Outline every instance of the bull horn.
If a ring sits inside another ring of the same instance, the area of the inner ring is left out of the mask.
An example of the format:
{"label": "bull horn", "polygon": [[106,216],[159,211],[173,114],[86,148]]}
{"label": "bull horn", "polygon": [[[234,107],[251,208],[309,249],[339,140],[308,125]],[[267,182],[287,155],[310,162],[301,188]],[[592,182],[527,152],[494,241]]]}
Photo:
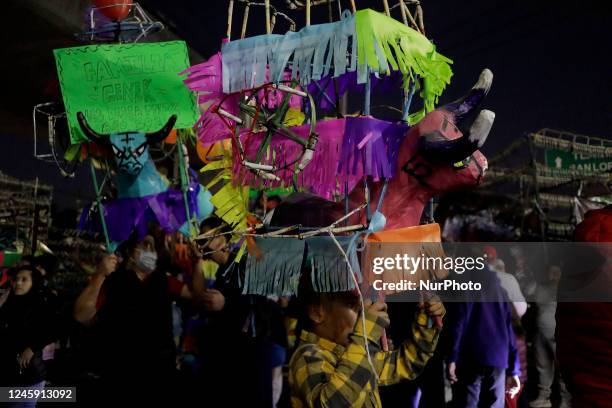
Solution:
{"label": "bull horn", "polygon": [[77,112],[77,120],[83,132],[88,139],[93,142],[100,145],[105,145],[109,144],[109,135],[105,134],[101,134],[94,131],[89,125],[82,112]]}
{"label": "bull horn", "polygon": [[172,115],[163,127],[159,130],[155,132],[145,134],[149,143],[157,143],[163,140],[169,135],[173,128],[175,124],[177,119],[177,115]]}
{"label": "bull horn", "polygon": [[477,82],[467,94],[457,100],[446,105],[442,108],[450,113],[454,118],[456,123],[460,122],[482,102],[487,95],[491,87],[493,79],[493,74],[491,70],[485,68],[481,73]]}
{"label": "bull horn", "polygon": [[482,110],[470,128],[469,134],[460,138],[450,140],[446,139],[438,132],[434,132],[423,135],[419,141],[419,152],[427,159],[433,161],[451,163],[456,163],[472,155],[475,151],[483,146],[489,134],[495,118],[494,112],[487,110]]}

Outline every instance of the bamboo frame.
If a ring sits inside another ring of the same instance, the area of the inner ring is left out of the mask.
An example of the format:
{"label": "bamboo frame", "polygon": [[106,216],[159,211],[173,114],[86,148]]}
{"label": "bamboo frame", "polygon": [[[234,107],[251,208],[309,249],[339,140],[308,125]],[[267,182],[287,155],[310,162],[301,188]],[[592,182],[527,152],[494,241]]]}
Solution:
{"label": "bamboo frame", "polygon": [[90,160],[90,166],[92,179],[94,186],[96,198],[96,203],[98,210],[105,240],[106,246],[106,251],[111,254],[111,245],[106,222],[104,215],[104,208],[101,199],[101,189],[99,188],[94,165],[92,160]]}
{"label": "bamboo frame", "polygon": [[273,31],[276,23],[276,17],[278,13],[277,12],[273,12],[271,15],[270,26],[271,33]]}
{"label": "bamboo frame", "polygon": [[[402,19],[404,24],[413,28],[418,31],[422,33],[416,21],[407,5],[406,0],[398,0],[398,3],[389,8],[392,12],[395,8],[399,7],[402,15]],[[410,4],[414,4],[416,2],[411,2],[408,0]]]}
{"label": "bamboo frame", "polygon": [[283,18],[289,25],[289,31],[296,31],[296,22],[286,14],[278,10],[271,4],[269,0],[265,2],[260,2],[248,0],[234,0],[245,4],[245,7],[243,11],[240,39],[244,39],[247,33],[248,21],[250,10],[251,8],[256,6],[265,8],[266,14],[266,33],[270,35],[273,31],[275,26],[277,16],[283,17]]}
{"label": "bamboo frame", "polygon": [[189,231],[195,235],[198,230],[197,220],[190,212],[188,200],[189,178],[189,172],[183,149],[183,137],[181,133],[177,131],[177,150],[179,166],[181,188],[182,192],[186,216],[186,221],[189,227]]}
{"label": "bamboo frame", "polygon": [[417,3],[416,8],[416,13],[418,21],[419,27],[419,29],[423,35],[425,35],[425,31],[423,19],[423,10],[420,4],[421,3]]}
{"label": "bamboo frame", "polygon": [[310,0],[306,0],[306,26],[310,26],[311,24],[311,4]]}
{"label": "bamboo frame", "polygon": [[229,0],[228,10],[227,29],[226,36],[229,41],[231,38],[232,26],[233,14],[234,4],[234,0]]}
{"label": "bamboo frame", "polygon": [[370,115],[371,107],[371,73],[370,68],[367,68],[367,77],[365,86],[364,99],[364,104],[363,115],[368,116]]}
{"label": "bamboo frame", "polygon": [[401,14],[403,23],[408,26],[407,16],[406,13],[404,0],[399,0]]}
{"label": "bamboo frame", "polygon": [[271,34],[270,15],[270,0],[265,0],[265,8],[266,28],[266,32],[267,34]]}
{"label": "bamboo frame", "polygon": [[362,210],[366,207],[367,203],[363,203],[342,217],[326,227],[318,228],[307,232],[296,234],[284,234],[292,230],[303,228],[300,223],[287,227],[283,227],[278,230],[262,234],[257,234],[253,232],[264,226],[262,224],[258,224],[245,230],[220,233],[215,234],[213,230],[195,237],[194,240],[204,240],[226,235],[235,235],[259,237],[282,238],[294,238],[303,239],[325,233],[339,233],[366,230],[366,226],[360,224],[338,227],[336,226],[356,213]]}
{"label": "bamboo frame", "polygon": [[405,3],[404,5],[404,9],[411,23],[416,30],[422,33],[416,21],[412,15],[412,14],[408,8],[408,7]]}
{"label": "bamboo frame", "polygon": [[390,11],[389,7],[388,0],[383,0],[383,4],[385,13],[389,18],[390,16]]}
{"label": "bamboo frame", "polygon": [[404,96],[402,110],[402,121],[404,122],[408,122],[409,115],[409,111],[414,94],[415,90],[416,81],[416,77],[414,81],[411,80],[410,83],[408,91],[404,90]]}
{"label": "bamboo frame", "polygon": [[244,11],[242,25],[241,30],[241,34],[240,38],[243,39],[245,38],[248,21],[250,7],[250,3],[246,3],[245,9]]}

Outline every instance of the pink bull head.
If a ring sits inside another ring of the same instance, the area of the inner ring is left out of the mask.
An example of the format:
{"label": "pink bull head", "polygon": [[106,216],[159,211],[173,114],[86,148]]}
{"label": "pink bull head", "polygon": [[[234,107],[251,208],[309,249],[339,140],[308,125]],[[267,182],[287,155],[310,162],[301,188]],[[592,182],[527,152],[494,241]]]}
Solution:
{"label": "pink bull head", "polygon": [[[409,130],[399,149],[396,175],[388,182],[388,187],[382,203],[382,212],[386,218],[386,230],[418,225],[424,208],[430,199],[450,191],[474,187],[482,182],[487,166],[487,160],[478,149],[484,144],[494,121],[494,113],[487,110],[480,111],[465,134],[460,129],[476,111],[477,107],[489,91],[493,77],[492,72],[485,68],[476,84],[467,95],[428,114],[416,125]],[[344,203],[331,203],[316,197],[311,197],[306,199],[294,200],[277,208],[272,221],[274,225],[286,225],[298,222],[306,226],[321,226],[328,225],[344,215]],[[365,190],[363,184],[359,184],[349,195],[351,209],[364,203]],[[371,206],[376,207],[384,183],[378,182],[369,186],[371,191]],[[361,220],[353,218],[352,223],[365,222],[363,214]],[[314,207],[320,211],[313,211]]]}
{"label": "pink bull head", "polygon": [[[482,72],[478,82],[467,95],[459,100],[439,108],[428,114],[416,125],[410,129],[399,150],[398,159],[398,172],[389,182],[388,189],[382,204],[382,212],[387,218],[386,229],[392,229],[418,225],[425,205],[432,197],[439,196],[450,191],[474,187],[482,182],[487,166],[487,161],[484,155],[478,150],[485,142],[494,120],[494,113],[487,110],[480,111],[466,135],[459,129],[488,92],[494,75],[487,69]],[[363,187],[352,191],[351,196],[351,203],[363,202]],[[372,187],[372,202],[377,203],[382,185],[379,183]]]}

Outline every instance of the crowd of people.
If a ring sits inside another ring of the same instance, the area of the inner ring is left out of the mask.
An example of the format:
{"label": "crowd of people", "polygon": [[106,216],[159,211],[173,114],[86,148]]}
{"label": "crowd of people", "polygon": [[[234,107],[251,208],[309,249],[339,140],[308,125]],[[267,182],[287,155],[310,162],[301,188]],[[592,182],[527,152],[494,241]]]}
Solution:
{"label": "crowd of people", "polygon": [[[364,300],[358,291],[319,294],[312,289],[309,267],[302,275],[297,296],[292,298],[242,294],[246,255],[238,259],[237,246],[231,242],[231,229],[215,216],[203,221],[200,232],[212,235],[199,247],[176,234],[167,234],[153,224],[143,239],[134,234],[113,253],[103,253],[93,275],[76,299],[63,307],[48,279],[49,256],[25,259],[12,270],[12,283],[0,298],[0,385],[39,388],[49,385],[77,386],[78,401],[85,406],[103,405],[120,400],[169,401],[178,406],[197,399],[207,406],[305,407],[309,406],[486,407],[569,407],[569,397],[555,367],[555,304],[544,300],[528,306],[523,293],[553,291],[561,269],[553,264],[548,270],[549,280],[534,286],[524,254],[519,249],[506,254],[506,261],[491,248],[483,248],[489,254],[485,282],[488,295],[498,290],[500,302],[475,301],[443,304],[436,298],[414,304]],[[380,339],[387,328],[388,347],[383,347]],[[431,322],[443,316],[443,328]],[[52,355],[55,344],[63,352]]]}

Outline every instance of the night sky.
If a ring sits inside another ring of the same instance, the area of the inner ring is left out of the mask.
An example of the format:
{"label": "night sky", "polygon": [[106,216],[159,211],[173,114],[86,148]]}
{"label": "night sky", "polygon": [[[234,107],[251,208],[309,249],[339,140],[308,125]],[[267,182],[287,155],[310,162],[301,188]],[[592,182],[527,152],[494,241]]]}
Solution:
{"label": "night sky", "polygon": [[[489,156],[495,154],[524,133],[546,127],[612,139],[612,76],[611,38],[612,14],[607,1],[564,2],[543,0],[534,1],[464,0],[423,0],[427,33],[437,46],[438,51],[453,60],[454,78],[442,98],[441,104],[457,98],[475,82],[482,68],[490,68],[496,77],[485,107],[496,112],[496,121],[491,135],[483,151]],[[52,48],[76,45],[68,33],[30,14],[23,16],[33,20],[29,31],[15,18],[6,18],[3,24],[3,38],[8,35],[13,41],[5,41],[3,77],[12,83],[4,87],[3,100],[0,110],[0,149],[2,156],[0,171],[21,178],[38,178],[55,186],[60,204],[73,206],[76,193],[87,196],[91,193],[88,169],[82,168],[76,180],[64,180],[53,165],[34,160],[31,131],[31,109],[35,104],[49,100],[50,85],[55,77]],[[194,0],[141,0],[142,4],[163,20],[197,52],[205,58],[217,51],[225,30],[227,2]],[[382,1],[356,1],[360,9],[369,3],[372,8],[382,10]],[[250,34],[263,33],[263,25],[253,22],[248,29]],[[23,11],[13,2],[9,2],[9,8],[16,18]],[[323,14],[313,13],[313,22],[326,22],[326,8]],[[236,20],[234,33],[238,33],[240,13]]]}

